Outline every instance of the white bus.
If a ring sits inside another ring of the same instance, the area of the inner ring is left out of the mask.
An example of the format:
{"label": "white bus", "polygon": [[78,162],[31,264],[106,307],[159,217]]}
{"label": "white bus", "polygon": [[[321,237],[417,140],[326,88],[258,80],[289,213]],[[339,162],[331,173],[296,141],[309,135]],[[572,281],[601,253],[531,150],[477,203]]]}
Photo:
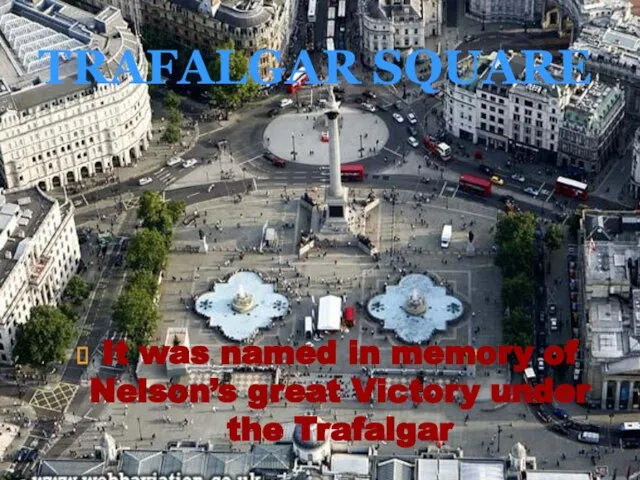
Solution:
{"label": "white bus", "polygon": [[329,38],[335,38],[335,21],[333,20],[329,20],[327,24],[327,33],[326,37]]}
{"label": "white bus", "polygon": [[327,38],[326,44],[327,43],[326,49],[327,51],[331,51],[335,50],[334,38],[333,40],[333,38]]}
{"label": "white bus", "polygon": [[346,0],[341,0],[339,1],[338,10],[338,18],[345,18],[346,14]]}
{"label": "white bus", "polygon": [[329,7],[328,10],[328,20],[335,20],[336,16],[336,11],[335,7]]}
{"label": "white bus", "polygon": [[313,24],[316,20],[316,16],[317,0],[309,0],[308,15],[308,22]]}
{"label": "white bus", "polygon": [[448,224],[443,226],[443,228],[441,238],[441,247],[445,249],[449,247],[452,236],[452,225]]}

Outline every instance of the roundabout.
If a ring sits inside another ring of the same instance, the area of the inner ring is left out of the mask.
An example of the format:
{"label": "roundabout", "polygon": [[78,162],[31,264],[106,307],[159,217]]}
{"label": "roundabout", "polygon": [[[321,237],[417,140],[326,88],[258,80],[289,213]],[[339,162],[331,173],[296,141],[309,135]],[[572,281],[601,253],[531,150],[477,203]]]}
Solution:
{"label": "roundabout", "polygon": [[[323,166],[329,166],[329,149],[328,126],[323,109],[310,113],[288,113],[278,116],[266,126],[263,136],[264,144],[269,151],[281,158],[301,164]],[[341,107],[340,112],[341,119],[340,126],[340,147],[342,163],[349,163],[361,160],[378,154],[387,143],[390,136],[389,130],[384,121],[375,114],[349,107]]]}

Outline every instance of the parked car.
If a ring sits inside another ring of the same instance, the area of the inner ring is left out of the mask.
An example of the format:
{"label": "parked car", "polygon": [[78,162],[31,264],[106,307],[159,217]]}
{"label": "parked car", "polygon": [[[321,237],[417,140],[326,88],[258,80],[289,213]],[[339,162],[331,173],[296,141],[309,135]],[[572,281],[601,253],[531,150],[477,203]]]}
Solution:
{"label": "parked car", "polygon": [[404,122],[404,118],[399,114],[398,113],[394,113],[393,116],[397,123],[402,123]]}
{"label": "parked car", "polygon": [[390,110],[391,106],[391,104],[387,103],[383,103],[385,104],[378,104],[377,107],[382,111],[387,112]]}
{"label": "parked car", "polygon": [[399,111],[402,110],[403,106],[403,104],[401,100],[399,100],[394,103],[395,108]]}
{"label": "parked car", "polygon": [[528,194],[533,196],[537,196],[538,195],[538,191],[535,188],[531,187],[526,187],[524,190],[524,192]]}
{"label": "parked car", "polygon": [[149,184],[153,182],[153,178],[151,177],[144,177],[140,179],[139,180],[138,182],[139,186],[144,186]]}
{"label": "parked car", "polygon": [[417,120],[414,114],[412,113],[408,113],[407,115],[407,119],[410,124],[416,124],[417,122]]}
{"label": "parked car", "polygon": [[407,141],[413,148],[417,148],[419,145],[419,143],[415,137],[409,137],[407,140]]}
{"label": "parked car", "polygon": [[505,183],[503,178],[498,175],[493,175],[492,177],[491,175],[490,181],[494,184],[502,186]]}
{"label": "parked car", "polygon": [[521,183],[524,183],[526,180],[524,176],[520,174],[516,173],[514,173],[511,177],[512,179]]}
{"label": "parked car", "polygon": [[415,126],[409,125],[407,128],[407,133],[408,131],[409,135],[413,137],[417,137],[418,135],[418,131]]}

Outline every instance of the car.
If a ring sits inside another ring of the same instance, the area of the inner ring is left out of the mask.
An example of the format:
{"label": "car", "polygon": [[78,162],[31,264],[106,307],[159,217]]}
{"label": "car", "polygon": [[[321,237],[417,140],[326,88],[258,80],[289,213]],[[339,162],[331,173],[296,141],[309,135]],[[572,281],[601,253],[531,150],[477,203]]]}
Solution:
{"label": "car", "polygon": [[394,113],[393,116],[397,123],[402,123],[404,122],[404,118],[399,114],[398,113]]}
{"label": "car", "polygon": [[383,103],[385,104],[378,104],[377,106],[381,111],[388,112],[390,109],[392,105],[388,103]]}
{"label": "car", "polygon": [[476,38],[472,35],[468,34],[464,36],[463,41],[469,43],[467,42],[471,42]]}
{"label": "car", "polygon": [[285,98],[280,101],[280,108],[285,108],[294,104],[293,100],[289,98]]}
{"label": "car", "polygon": [[517,181],[521,183],[524,183],[526,180],[524,176],[520,174],[516,173],[514,173],[511,177],[511,179]]}
{"label": "car", "polygon": [[557,306],[554,304],[549,304],[547,308],[547,313],[548,311],[549,316],[555,316],[557,312]]}
{"label": "car", "polygon": [[504,179],[501,177],[497,175],[492,175],[494,176],[491,176],[490,180],[493,184],[500,185],[504,185]]}
{"label": "car", "polygon": [[271,163],[276,167],[282,168],[286,166],[286,164],[285,160],[277,156],[270,152],[266,152],[263,154],[263,158],[264,158]]}
{"label": "car", "polygon": [[198,160],[193,158],[183,162],[182,167],[186,169],[186,168],[190,168],[194,166],[198,163]]}
{"label": "car", "polygon": [[569,418],[569,414],[564,410],[560,408],[553,408],[552,412],[554,416],[561,420],[566,420]]}
{"label": "car", "polygon": [[22,448],[18,453],[16,459],[17,462],[23,462],[27,459],[29,454],[29,450],[26,448]]}
{"label": "car", "polygon": [[208,188],[207,192],[209,193],[215,188],[215,184],[211,184]]}
{"label": "car", "polygon": [[416,138],[412,136],[407,139],[407,141],[413,148],[417,148],[419,145],[419,143]]}
{"label": "car", "polygon": [[552,332],[558,331],[559,327],[558,323],[558,319],[554,317],[552,317],[549,319],[550,329]]}
{"label": "car", "polygon": [[541,195],[545,195],[547,196],[551,194],[551,192],[550,191],[545,189],[541,189],[540,192]]}
{"label": "car", "polygon": [[280,113],[281,109],[279,108],[274,108],[270,110],[269,109],[268,116],[270,118],[272,118],[276,116]]}
{"label": "car", "polygon": [[538,371],[543,372],[544,372],[545,368],[545,362],[543,358],[541,357],[540,356],[537,360],[537,367]]}
{"label": "car", "polygon": [[144,186],[149,184],[153,182],[153,178],[151,177],[144,177],[140,179],[139,180],[138,182],[139,186]]}
{"label": "car", "polygon": [[417,137],[418,135],[418,131],[416,128],[416,127],[410,125],[410,126],[407,127],[407,131],[409,135],[413,137]]}
{"label": "car", "polygon": [[417,123],[417,120],[414,114],[412,113],[408,113],[407,115],[407,119],[410,124],[412,124],[412,125]]}
{"label": "car", "polygon": [[370,90],[366,90],[362,95],[367,98],[372,99],[376,99],[376,94],[372,91]]}
{"label": "car", "polygon": [[183,159],[180,157],[175,156],[171,158],[166,162],[166,166],[167,166],[171,167],[179,164],[183,162]]}
{"label": "car", "polygon": [[403,104],[401,100],[399,100],[394,103],[395,108],[399,111],[402,110],[403,106]]}
{"label": "car", "polygon": [[537,196],[538,192],[535,188],[531,187],[526,187],[524,190],[524,192],[533,196]]}
{"label": "car", "polygon": [[376,111],[376,108],[372,105],[368,103],[362,103],[361,106],[363,109],[373,113]]}

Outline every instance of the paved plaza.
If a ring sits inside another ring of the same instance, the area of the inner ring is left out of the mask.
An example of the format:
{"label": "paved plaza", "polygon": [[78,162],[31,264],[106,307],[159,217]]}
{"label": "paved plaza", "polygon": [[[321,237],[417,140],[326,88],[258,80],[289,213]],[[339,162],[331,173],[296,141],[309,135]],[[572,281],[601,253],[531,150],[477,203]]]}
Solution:
{"label": "paved plaza", "polygon": [[[327,132],[326,118],[320,110],[312,113],[286,113],[275,118],[266,128],[264,134],[264,143],[266,148],[279,157],[293,161],[294,143],[296,152],[295,161],[300,163],[314,165],[328,165],[329,151],[329,142],[322,142],[322,135]],[[340,143],[342,163],[354,162],[373,155],[381,150],[387,142],[389,137],[389,131],[384,122],[377,114],[343,106],[340,110]]]}

